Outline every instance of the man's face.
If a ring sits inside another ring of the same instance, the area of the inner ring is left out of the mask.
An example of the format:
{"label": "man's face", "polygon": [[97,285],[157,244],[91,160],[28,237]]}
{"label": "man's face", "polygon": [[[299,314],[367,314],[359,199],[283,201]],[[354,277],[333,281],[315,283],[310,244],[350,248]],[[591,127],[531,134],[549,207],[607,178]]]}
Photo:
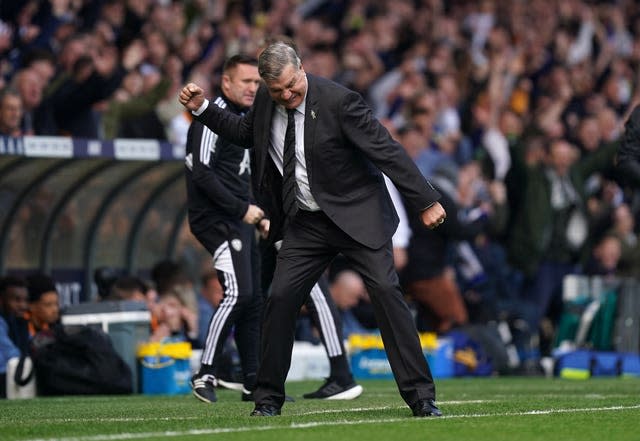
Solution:
{"label": "man's face", "polygon": [[42,94],[44,86],[39,76],[32,70],[28,70],[21,75],[20,80],[17,85],[17,89],[22,97],[24,108],[31,110],[35,109],[42,102]]}
{"label": "man's face", "polygon": [[6,288],[4,295],[4,304],[5,312],[10,315],[21,317],[28,311],[28,292],[25,287],[15,286],[10,286]]}
{"label": "man's face", "polygon": [[0,128],[3,128],[9,132],[18,129],[23,115],[23,109],[20,97],[12,95],[6,95],[0,106]]}
{"label": "man's face", "polygon": [[570,168],[577,158],[577,154],[573,145],[561,140],[552,142],[549,158],[551,165],[559,176],[566,176],[568,173]]}
{"label": "man's face", "polygon": [[306,74],[301,66],[298,70],[292,63],[285,67],[277,80],[273,81],[265,81],[271,97],[276,103],[281,105],[288,109],[293,109],[298,107],[303,101],[307,91],[307,85]]}
{"label": "man's face", "polygon": [[258,71],[257,67],[249,64],[238,64],[223,75],[222,82],[222,88],[225,96],[235,104],[241,107],[250,107],[253,103],[261,80]]}
{"label": "man's face", "polygon": [[37,321],[41,323],[54,324],[59,318],[59,305],[58,294],[54,291],[50,291],[43,294],[38,301],[30,303],[30,306],[32,317]]}

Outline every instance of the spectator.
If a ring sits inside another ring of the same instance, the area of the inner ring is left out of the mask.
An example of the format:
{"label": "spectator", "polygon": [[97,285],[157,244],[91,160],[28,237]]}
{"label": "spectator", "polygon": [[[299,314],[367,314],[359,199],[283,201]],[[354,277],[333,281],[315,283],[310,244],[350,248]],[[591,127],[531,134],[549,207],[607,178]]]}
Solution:
{"label": "spectator", "polygon": [[448,164],[457,165],[455,157],[455,153],[454,146],[448,145],[448,150],[442,150],[436,139],[435,128],[436,119],[439,111],[437,96],[433,90],[426,89],[416,92],[409,100],[406,107],[407,115],[409,124],[400,130],[401,138],[402,142],[407,144],[406,148],[412,144],[411,140],[406,138],[410,136],[414,137],[413,128],[420,134],[424,143],[423,148],[414,153],[408,150],[408,152],[424,176],[429,177],[433,175],[433,170],[442,164]]}
{"label": "spectator", "polygon": [[611,235],[605,235],[597,244],[593,250],[589,259],[585,267],[585,274],[591,276],[604,276],[613,277],[618,275],[618,267],[622,252],[622,244],[618,237]]}
{"label": "spectator", "polygon": [[611,165],[616,145],[610,144],[583,158],[579,157],[576,148],[566,140],[556,139],[548,142],[546,164],[522,168],[521,153],[514,155],[515,164],[524,174],[525,184],[521,190],[521,210],[516,213],[509,241],[510,260],[526,277],[523,301],[533,307],[528,321],[530,332],[537,332],[540,322],[547,313],[551,314],[552,323],[556,324],[560,313],[562,281],[565,276],[579,271],[580,258],[589,235],[584,191],[586,179],[594,172]]}
{"label": "spectator", "polygon": [[12,86],[20,95],[22,99],[22,108],[23,106],[21,127],[22,135],[31,135],[40,134],[37,126],[37,122],[39,107],[42,103],[44,86],[43,80],[33,68],[24,68],[16,73],[12,80]]}
{"label": "spectator", "polygon": [[366,96],[368,89],[373,83],[384,71],[384,66],[381,59],[375,48],[375,37],[371,31],[356,33],[348,39],[343,50],[341,61],[345,71],[338,78],[340,82]]}
{"label": "spectator", "polygon": [[620,242],[621,248],[621,254],[617,269],[620,276],[640,277],[640,242],[637,234],[635,230],[635,220],[628,204],[621,204],[613,211],[613,224],[608,234],[617,237]]}
{"label": "spectator", "polygon": [[597,150],[601,146],[602,140],[602,133],[599,126],[598,119],[594,116],[588,115],[581,119],[578,126],[576,141],[577,146],[578,146],[583,154],[588,154]]}
{"label": "spectator", "polygon": [[[153,113],[157,104],[165,95],[169,89],[170,82],[167,77],[150,64],[143,64],[149,50],[142,40],[134,40],[123,50],[123,65],[127,67],[128,71],[120,84],[106,104],[101,118],[103,131],[105,139],[112,139],[118,137],[140,137],[125,131],[131,131],[136,124],[142,125],[142,119]],[[146,137],[165,136],[156,129],[154,131],[146,130]],[[145,128],[138,129],[143,133]]]}
{"label": "spectator", "polygon": [[0,135],[15,137],[22,136],[21,124],[23,116],[23,111],[22,98],[18,92],[10,88],[6,88],[1,90],[0,91]]}
{"label": "spectator", "polygon": [[407,50],[403,57],[402,63],[397,67],[381,76],[371,87],[369,91],[376,112],[376,116],[380,118],[389,118],[399,126],[403,125],[403,118],[402,111],[405,105],[417,91],[425,89],[427,85],[427,80],[425,75],[426,61],[426,44],[417,42],[413,47]]}
{"label": "spectator", "polygon": [[147,303],[147,291],[148,289],[146,285],[140,278],[133,276],[120,276],[115,281],[111,287],[109,295],[106,300],[119,301],[130,301]]}
{"label": "spectator", "polygon": [[[166,259],[158,262],[152,267],[151,274],[151,278],[155,286],[155,291],[152,290],[147,293],[147,302],[152,315],[152,334],[156,330],[163,314],[160,298],[166,295],[170,297],[177,296],[181,305],[185,307],[184,317],[187,322],[193,320],[192,314],[197,322],[198,315],[197,310],[198,302],[194,286],[183,265],[170,259]],[[190,326],[188,331],[192,334],[188,336],[192,344],[197,344],[196,341],[198,329],[196,321],[196,327]]]}
{"label": "spectator", "polygon": [[178,293],[170,291],[164,291],[159,297],[157,306],[155,310],[156,316],[156,323],[149,341],[187,341],[194,343],[197,339],[198,328],[197,327],[197,314],[184,303],[181,297]]}
{"label": "spectator", "polygon": [[25,317],[28,312],[28,293],[25,279],[13,276],[6,276],[0,279],[0,314],[5,322],[9,338],[22,354],[27,354],[29,351],[29,327]]}
{"label": "spectator", "polygon": [[60,313],[59,296],[53,279],[45,274],[37,273],[28,276],[26,280],[27,284],[29,304],[29,311],[26,316],[29,324],[29,334],[32,338],[38,333],[51,333],[54,327],[59,325]]}
{"label": "spectator", "polygon": [[24,316],[28,311],[28,293],[25,281],[21,278],[13,276],[6,276],[0,279],[0,312],[6,315],[10,315],[18,317]]}
{"label": "spectator", "polygon": [[120,59],[118,50],[112,42],[103,43],[90,34],[73,34],[62,43],[62,47],[59,71],[47,89],[42,111],[49,113],[45,116],[52,126],[47,128],[52,134],[91,138],[98,138],[99,113],[94,106],[111,95],[119,86],[126,71],[134,68],[137,59],[128,57]]}
{"label": "spectator", "polygon": [[351,334],[372,332],[371,330],[364,326],[356,317],[353,312],[353,308],[357,306],[361,300],[368,299],[368,295],[364,284],[359,274],[354,271],[346,269],[341,271],[335,275],[333,280],[330,285],[330,292],[333,299],[340,312],[343,328],[343,335],[346,340]]}
{"label": "spectator", "polygon": [[98,300],[106,300],[110,296],[112,287],[115,282],[119,277],[118,272],[116,269],[109,267],[99,267],[94,270],[93,277],[94,282],[96,285],[98,293]]}
{"label": "spectator", "polygon": [[179,262],[172,259],[164,259],[155,263],[151,270],[151,279],[158,294],[159,295],[167,291],[175,290],[184,293],[187,297],[182,300],[191,308],[195,309],[197,303],[192,279],[187,267],[184,262]]}
{"label": "spectator", "polygon": [[170,80],[162,75],[160,71],[152,67],[147,69],[141,68],[140,82],[142,87],[136,94],[111,103],[110,110],[117,114],[114,119],[117,123],[115,131],[113,127],[108,136],[124,138],[150,138],[165,141],[167,137],[165,128],[156,111],[157,107],[168,91],[170,86]]}
{"label": "spectator", "polygon": [[8,75],[5,73],[12,69],[12,64],[10,58],[7,56],[10,52],[12,48],[13,34],[13,30],[11,26],[1,19],[0,20],[0,71],[4,73],[0,75],[0,90],[7,86],[7,79]]}
{"label": "spectator", "polygon": [[55,75],[56,71],[56,59],[54,55],[50,50],[35,48],[25,54],[22,59],[22,63],[25,68],[29,68],[36,72],[36,73],[40,78],[43,84],[48,85]]}
{"label": "spectator", "polygon": [[144,75],[137,71],[131,71],[125,77],[121,88],[116,91],[102,116],[104,139],[113,139],[118,137],[137,138],[143,138],[147,137],[159,139],[165,139],[164,129],[157,119],[154,113],[155,107],[165,95],[169,87],[169,80],[161,77],[155,73]]}

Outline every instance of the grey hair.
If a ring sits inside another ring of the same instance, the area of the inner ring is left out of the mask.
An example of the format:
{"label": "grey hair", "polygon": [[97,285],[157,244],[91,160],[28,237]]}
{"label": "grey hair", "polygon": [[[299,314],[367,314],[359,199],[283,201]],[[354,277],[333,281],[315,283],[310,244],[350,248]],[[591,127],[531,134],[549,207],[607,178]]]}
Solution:
{"label": "grey hair", "polygon": [[258,68],[259,74],[264,81],[274,81],[278,80],[286,66],[291,64],[299,70],[301,66],[301,61],[296,52],[295,49],[283,42],[277,42],[270,45],[260,54],[258,62]]}

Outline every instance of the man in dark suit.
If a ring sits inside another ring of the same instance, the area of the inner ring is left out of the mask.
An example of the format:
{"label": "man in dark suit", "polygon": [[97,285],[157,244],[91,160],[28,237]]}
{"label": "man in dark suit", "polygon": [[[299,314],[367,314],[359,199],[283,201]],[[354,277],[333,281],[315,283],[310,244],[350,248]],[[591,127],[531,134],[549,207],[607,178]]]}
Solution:
{"label": "man in dark suit", "polygon": [[254,147],[256,196],[265,199],[266,217],[260,223],[271,241],[283,239],[277,262],[270,296],[266,302],[262,336],[262,353],[256,388],[254,416],[278,416],[285,399],[285,379],[290,366],[296,318],[312,287],[335,256],[341,253],[362,276],[372,301],[386,351],[401,395],[416,416],[441,416],[435,402],[435,387],[429,367],[422,352],[410,312],[404,300],[393,261],[391,238],[397,226],[398,218],[386,189],[382,172],[390,178],[409,203],[419,210],[422,221],[428,228],[435,228],[445,220],[445,211],[437,201],[440,195],[424,178],[403,149],[374,117],[360,95],[328,80],[306,74],[294,49],[283,43],[274,43],[266,48],[259,57],[259,72],[266,86],[259,89],[252,109],[242,117],[219,111],[205,99],[201,87],[189,83],[181,90],[179,99],[201,122],[238,145]]}

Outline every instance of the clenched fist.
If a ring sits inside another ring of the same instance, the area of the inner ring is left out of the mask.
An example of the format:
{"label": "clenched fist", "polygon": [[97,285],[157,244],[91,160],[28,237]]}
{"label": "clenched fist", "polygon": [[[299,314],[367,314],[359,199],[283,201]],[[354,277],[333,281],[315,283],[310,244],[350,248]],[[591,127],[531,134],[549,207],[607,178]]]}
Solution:
{"label": "clenched fist", "polygon": [[446,217],[446,213],[444,209],[440,203],[436,202],[433,205],[426,209],[421,212],[421,219],[424,225],[431,229],[436,228],[444,222]]}
{"label": "clenched fist", "polygon": [[189,110],[194,111],[198,110],[204,102],[204,90],[194,83],[189,83],[180,90],[179,96],[179,102]]}

